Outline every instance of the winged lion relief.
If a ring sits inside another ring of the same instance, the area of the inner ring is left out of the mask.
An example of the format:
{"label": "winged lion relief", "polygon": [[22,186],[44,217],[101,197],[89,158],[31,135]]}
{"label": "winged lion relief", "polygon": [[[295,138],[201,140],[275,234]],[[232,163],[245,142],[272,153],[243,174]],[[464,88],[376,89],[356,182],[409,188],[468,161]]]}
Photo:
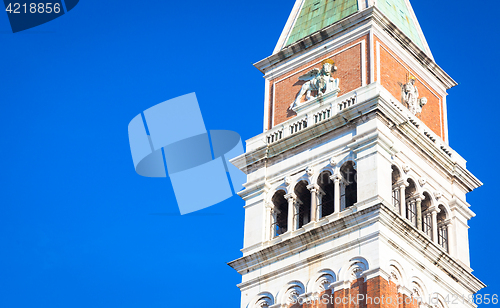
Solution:
{"label": "winged lion relief", "polygon": [[[301,75],[298,79],[306,82],[302,86],[300,91],[290,106],[290,110],[291,109],[299,105],[304,94],[306,95],[306,101],[328,94],[335,91],[340,92],[339,85],[339,79],[335,79],[332,75],[337,69],[333,60],[327,59],[322,62],[322,69],[317,68],[311,69],[308,73]],[[317,93],[316,96],[312,96],[314,90]]]}

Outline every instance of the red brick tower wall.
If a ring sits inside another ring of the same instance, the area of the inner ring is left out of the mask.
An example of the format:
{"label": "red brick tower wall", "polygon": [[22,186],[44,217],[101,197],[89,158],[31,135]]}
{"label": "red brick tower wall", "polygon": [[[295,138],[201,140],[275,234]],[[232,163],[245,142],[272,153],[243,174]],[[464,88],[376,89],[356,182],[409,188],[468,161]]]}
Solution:
{"label": "red brick tower wall", "polygon": [[348,289],[342,289],[332,293],[332,290],[328,290],[320,294],[316,300],[297,303],[289,306],[291,308],[418,308],[418,300],[399,293],[397,285],[393,281],[389,281],[379,276],[366,281],[362,278],[355,280]]}
{"label": "red brick tower wall", "polygon": [[[306,63],[295,69],[270,81],[271,85],[269,91],[269,118],[268,129],[296,116],[295,112],[289,109],[290,104],[294,101],[304,82],[297,78],[315,68],[321,69],[322,61],[326,59],[333,59],[338,69],[332,76],[340,80],[340,96],[355,90],[362,86],[362,72],[366,71],[365,81],[370,83],[370,50],[371,46],[368,34],[367,35]],[[402,94],[401,85],[408,81],[409,76],[415,77],[420,99],[425,96],[429,102],[423,107],[422,113],[417,115],[434,133],[444,139],[445,134],[444,105],[442,96],[425,81],[423,77],[416,73],[414,69],[397,56],[382,40],[374,36],[373,48],[374,56],[373,62],[374,70],[374,78],[395,97],[398,101],[402,102]],[[376,48],[377,43],[381,44],[380,48]],[[378,67],[378,58],[380,58],[380,67]],[[360,42],[364,42],[364,50]],[[365,62],[362,56],[363,51]]]}

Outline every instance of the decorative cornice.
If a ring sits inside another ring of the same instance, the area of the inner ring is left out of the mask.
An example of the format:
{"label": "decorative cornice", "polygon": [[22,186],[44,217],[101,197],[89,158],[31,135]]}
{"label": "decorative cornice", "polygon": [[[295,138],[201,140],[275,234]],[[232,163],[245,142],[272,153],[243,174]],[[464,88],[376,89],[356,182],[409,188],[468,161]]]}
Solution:
{"label": "decorative cornice", "polygon": [[369,21],[373,21],[378,25],[398,43],[400,47],[407,51],[411,55],[434,76],[448,89],[458,84],[423,51],[376,7],[374,6],[356,13],[346,18],[320,30],[286,47],[280,51],[254,64],[255,67],[264,73],[278,64],[295,56],[302,53],[307,50],[318,45],[323,42],[348,29],[365,22]]}
{"label": "decorative cornice", "polygon": [[[263,147],[248,150],[248,152],[230,161],[243,171],[251,170],[250,166],[278,157],[287,151],[303,146],[309,141],[326,135],[341,128],[347,127],[353,122],[361,118],[366,119],[371,116],[380,115],[387,121],[392,124],[405,140],[427,155],[427,159],[440,167],[449,177],[454,178],[456,183],[462,186],[465,191],[471,191],[483,184],[465,168],[465,161],[455,152],[450,156],[440,148],[440,143],[429,139],[424,133],[425,124],[421,123],[417,118],[409,118],[409,116],[387,90],[375,83],[357,90],[358,96],[358,103],[349,108],[338,113],[327,120],[306,128],[277,142],[269,144]],[[389,153],[396,151],[392,145],[392,141],[382,134],[365,138],[377,138],[377,143]],[[362,136],[355,136],[356,141],[350,141],[349,148],[354,149],[369,141],[361,141]],[[418,121],[417,126],[409,120]]]}
{"label": "decorative cornice", "polygon": [[[386,228],[398,234],[404,234],[403,240],[409,245],[415,249],[422,252],[422,256],[471,293],[475,293],[485,286],[481,281],[471,274],[471,269],[458,262],[447,253],[438,245],[430,240],[423,232],[418,230],[407,221],[393,211],[385,204],[377,203],[328,223],[328,224],[318,227],[259,251],[228,263],[232,267],[241,274],[256,270],[279,260],[298,253],[309,247],[313,247],[338,237],[342,234],[352,232],[353,228],[358,228],[374,223],[379,222]],[[378,231],[356,240],[357,244],[374,239],[382,239],[414,264],[423,268],[422,261],[402,248],[389,236]],[[286,268],[281,268],[239,285],[241,289],[246,288],[254,284],[270,279],[279,273],[295,270],[301,265],[297,264],[289,264]],[[322,253],[301,262],[309,263],[315,260],[322,260],[332,253],[331,251]],[[373,277],[376,271],[371,270],[363,274],[368,278]],[[344,249],[343,247],[334,247],[336,251]],[[350,242],[342,246],[350,246]],[[384,277],[389,276],[385,273]]]}
{"label": "decorative cornice", "polygon": [[[417,250],[422,251],[422,255],[428,260],[442,270],[455,281],[459,283],[471,293],[475,293],[486,286],[470,272],[473,271],[469,268],[464,266],[463,262],[459,262],[452,257],[441,247],[431,240],[421,231],[412,225],[408,220],[404,219],[399,215],[391,211],[386,205],[382,205],[380,222],[386,227],[396,233],[401,234],[405,234],[404,240]],[[390,238],[382,236],[392,247],[417,264],[421,264],[421,260],[410,254],[405,251]]]}

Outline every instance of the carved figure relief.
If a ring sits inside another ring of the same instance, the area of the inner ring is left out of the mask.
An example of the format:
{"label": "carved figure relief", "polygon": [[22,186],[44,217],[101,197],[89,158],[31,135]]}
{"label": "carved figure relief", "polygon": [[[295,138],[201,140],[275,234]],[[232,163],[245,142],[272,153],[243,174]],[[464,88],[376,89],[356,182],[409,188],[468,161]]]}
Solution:
{"label": "carved figure relief", "polygon": [[339,88],[339,79],[332,78],[332,75],[337,69],[333,60],[327,59],[322,62],[322,69],[315,68],[303,75],[299,77],[299,80],[308,81],[303,84],[301,89],[293,103],[290,105],[290,109],[300,104],[303,95],[306,94],[306,102],[316,97],[311,95],[313,91],[317,91],[317,96],[321,96],[327,94],[336,90],[340,91]]}
{"label": "carved figure relief", "polygon": [[400,84],[402,89],[402,95],[403,103],[407,105],[410,112],[414,115],[418,114],[422,112],[422,108],[427,104],[427,98],[423,97],[424,98],[419,99],[419,94],[417,86],[415,85],[416,79],[412,76],[411,76],[406,84]]}

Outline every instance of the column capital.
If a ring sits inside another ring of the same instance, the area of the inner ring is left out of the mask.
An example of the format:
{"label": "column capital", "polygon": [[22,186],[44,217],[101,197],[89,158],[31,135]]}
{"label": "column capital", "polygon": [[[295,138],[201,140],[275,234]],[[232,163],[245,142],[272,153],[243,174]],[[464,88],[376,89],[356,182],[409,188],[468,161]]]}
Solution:
{"label": "column capital", "polygon": [[312,183],[314,184],[311,184],[307,186],[306,186],[308,190],[312,192],[317,192],[315,193],[319,192],[320,188],[318,184]]}
{"label": "column capital", "polygon": [[443,221],[438,223],[438,226],[451,226],[452,224],[451,219],[447,219]]}
{"label": "column capital", "polygon": [[313,184],[308,185],[307,187],[309,190],[309,191],[317,193],[317,194],[326,195],[326,194],[321,188],[318,184],[313,183]]}
{"label": "column capital", "polygon": [[309,166],[305,169],[306,174],[310,177],[314,175],[314,173],[315,173],[313,168]]}
{"label": "column capital", "polygon": [[292,200],[295,202],[297,201],[297,197],[295,193],[291,192],[291,193],[284,195],[284,198],[289,201]]}
{"label": "column capital", "polygon": [[335,182],[341,182],[346,183],[346,181],[343,176],[342,176],[339,171],[339,173],[336,173],[331,176],[330,177],[331,180]]}
{"label": "column capital", "polygon": [[394,187],[405,188],[409,186],[409,184],[406,180],[402,179],[404,180],[400,180],[396,182],[397,183],[392,186]]}
{"label": "column capital", "polygon": [[439,207],[435,205],[431,205],[428,210],[430,212],[434,214],[434,213],[438,214],[436,213],[440,213],[441,209],[439,209]]}

